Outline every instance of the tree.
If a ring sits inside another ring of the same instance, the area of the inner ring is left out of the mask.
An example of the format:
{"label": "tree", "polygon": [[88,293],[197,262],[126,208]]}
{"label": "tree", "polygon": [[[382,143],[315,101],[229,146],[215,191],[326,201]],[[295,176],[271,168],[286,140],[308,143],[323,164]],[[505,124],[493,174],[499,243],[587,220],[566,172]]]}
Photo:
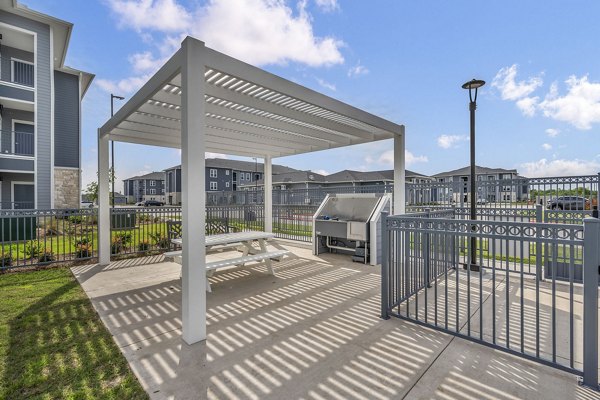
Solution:
{"label": "tree", "polygon": [[[88,184],[85,189],[84,194],[88,197],[91,202],[96,203],[97,203],[98,197],[98,183],[97,181],[93,181]],[[112,182],[115,178],[115,174],[113,169],[112,166],[109,170],[109,182]],[[109,200],[112,195],[113,194],[109,192]]]}

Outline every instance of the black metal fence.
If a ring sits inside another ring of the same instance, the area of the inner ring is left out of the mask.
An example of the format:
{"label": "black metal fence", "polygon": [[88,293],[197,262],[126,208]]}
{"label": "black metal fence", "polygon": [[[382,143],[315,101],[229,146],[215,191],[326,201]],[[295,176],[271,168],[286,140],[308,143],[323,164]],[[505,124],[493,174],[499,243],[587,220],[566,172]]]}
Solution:
{"label": "black metal fence", "polygon": [[[595,218],[588,218],[581,224],[492,221],[474,221],[449,218],[423,212],[418,214],[387,217],[382,228],[383,248],[382,277],[382,318],[393,316],[408,320],[580,375],[588,372],[588,384],[597,385],[597,369],[591,361],[598,362],[598,302],[598,264],[600,260],[600,222]],[[477,244],[476,252],[471,252],[472,242]],[[583,345],[586,334],[588,345]]]}

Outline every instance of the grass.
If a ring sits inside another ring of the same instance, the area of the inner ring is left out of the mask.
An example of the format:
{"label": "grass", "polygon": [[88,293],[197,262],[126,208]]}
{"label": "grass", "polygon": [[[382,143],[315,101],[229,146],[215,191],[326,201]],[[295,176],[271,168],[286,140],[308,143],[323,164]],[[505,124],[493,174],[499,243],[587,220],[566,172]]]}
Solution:
{"label": "grass", "polygon": [[147,395],[131,371],[125,359],[93,309],[89,300],[68,269],[47,269],[31,272],[0,275],[0,399],[147,399]]}

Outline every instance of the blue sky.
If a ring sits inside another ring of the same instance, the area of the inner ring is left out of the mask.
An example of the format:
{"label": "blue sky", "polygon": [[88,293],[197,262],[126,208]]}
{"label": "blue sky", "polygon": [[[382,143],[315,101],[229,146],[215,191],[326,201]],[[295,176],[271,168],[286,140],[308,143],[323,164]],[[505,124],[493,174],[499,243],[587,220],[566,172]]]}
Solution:
{"label": "blue sky", "polygon": [[[27,6],[75,23],[66,64],[91,72],[97,76],[83,103],[83,185],[96,177],[96,129],[110,116],[109,92],[129,97],[173,50],[185,34],[193,34],[210,46],[261,67],[274,73],[406,126],[407,169],[430,174],[468,165],[468,95],[459,85],[474,77],[488,81],[478,98],[477,125],[477,157],[479,165],[519,169],[523,175],[546,176],[600,172],[600,23],[600,1],[494,1],[376,1],[313,0],[297,1],[269,0],[85,0],[25,0]],[[335,172],[342,169],[371,170],[390,168],[389,153],[393,144],[388,141],[342,149],[277,159],[276,163],[317,171]],[[119,180],[143,172],[158,170],[180,163],[178,151],[117,143],[116,169]]]}

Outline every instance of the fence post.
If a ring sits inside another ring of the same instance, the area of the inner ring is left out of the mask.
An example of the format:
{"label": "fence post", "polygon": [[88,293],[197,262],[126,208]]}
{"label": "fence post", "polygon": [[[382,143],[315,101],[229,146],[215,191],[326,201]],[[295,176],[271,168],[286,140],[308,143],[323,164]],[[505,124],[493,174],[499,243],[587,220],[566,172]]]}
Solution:
{"label": "fence post", "polygon": [[544,221],[544,210],[542,205],[540,204],[536,204],[536,222],[539,223],[543,223]]}
{"label": "fence post", "polygon": [[387,227],[388,212],[382,212],[381,215],[381,266],[381,318],[386,320],[390,318],[388,313],[389,309],[389,239],[390,239]]}
{"label": "fence post", "polygon": [[[430,279],[430,234],[428,229],[425,235],[425,241],[424,246],[425,252],[424,256],[425,272],[425,276],[426,284],[427,288],[431,288]],[[425,209],[426,217],[428,220],[431,216],[431,208]],[[426,226],[429,227],[429,225],[427,222]]]}
{"label": "fence post", "polygon": [[595,218],[584,218],[584,254],[583,277],[583,352],[584,356],[583,369],[583,385],[598,389],[598,278],[600,266],[600,220]]}

